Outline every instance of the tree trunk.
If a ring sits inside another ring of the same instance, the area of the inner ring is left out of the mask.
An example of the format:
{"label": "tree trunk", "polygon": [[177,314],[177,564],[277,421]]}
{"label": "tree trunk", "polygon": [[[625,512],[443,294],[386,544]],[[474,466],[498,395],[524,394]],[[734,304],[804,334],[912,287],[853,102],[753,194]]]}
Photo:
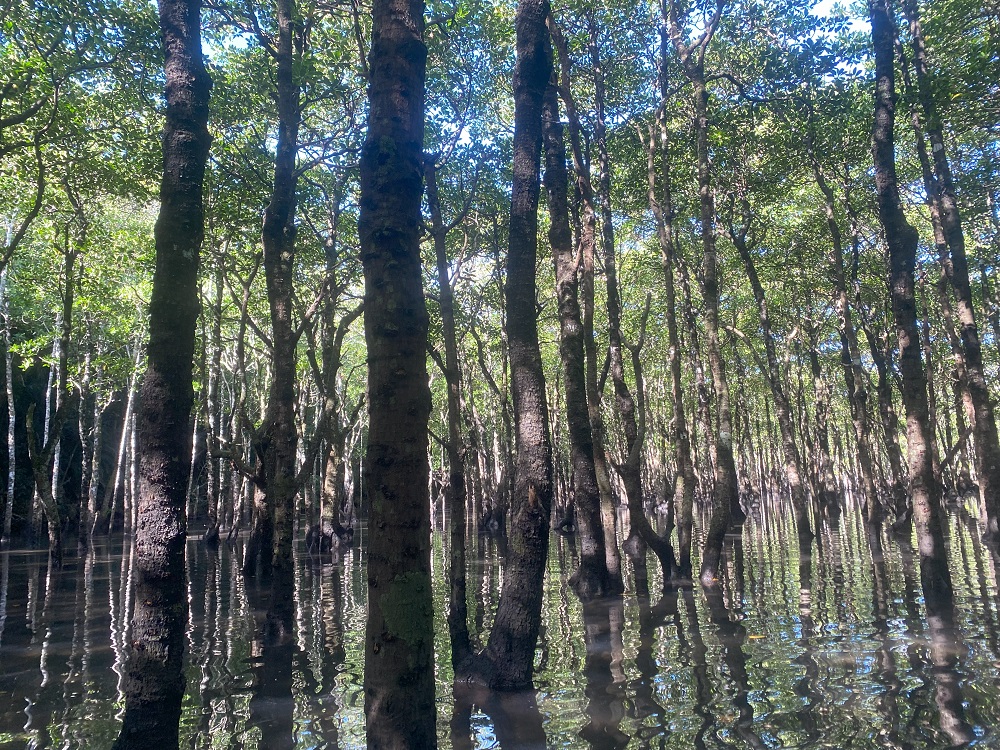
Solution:
{"label": "tree trunk", "polygon": [[927,58],[917,4],[914,0],[904,0],[903,9],[909,23],[913,50],[913,60],[918,92],[933,161],[934,178],[928,186],[931,201],[935,204],[945,243],[939,255],[943,270],[954,291],[961,344],[957,354],[965,376],[963,380],[971,402],[974,418],[971,422],[975,448],[974,456],[981,498],[987,514],[987,536],[996,548],[1000,548],[1000,444],[994,411],[984,370],[981,343],[970,282],[964,235],[951,168],[944,139],[944,129],[936,108],[927,67]]}
{"label": "tree trunk", "polygon": [[[560,94],[565,104],[569,125],[569,136],[576,180],[576,190],[580,205],[578,236],[579,268],[579,295],[582,303],[581,320],[585,362],[584,374],[595,478],[598,487],[600,515],[596,520],[591,514],[582,519],[581,538],[592,540],[598,532],[604,537],[601,546],[605,556],[604,571],[599,574],[606,581],[609,588],[621,589],[620,557],[617,546],[615,501],[605,443],[605,426],[601,410],[602,396],[599,384],[596,337],[594,329],[595,297],[596,217],[595,195],[584,151],[581,121],[571,87],[570,62],[567,44],[558,26],[552,21],[550,25],[559,61],[558,75]],[[577,593],[586,581],[581,580]]]}
{"label": "tree trunk", "polygon": [[443,221],[436,177],[437,167],[432,156],[425,158],[425,175],[428,207],[431,215],[431,233],[434,244],[442,328],[442,336],[445,353],[443,373],[446,381],[448,438],[446,444],[449,478],[447,493],[450,544],[448,576],[450,593],[447,621],[452,648],[452,664],[457,669],[473,654],[468,627],[465,548],[466,504],[467,497],[465,460],[466,449],[462,433],[462,387],[455,314],[455,303],[446,244],[448,228]]}
{"label": "tree trunk", "polygon": [[[616,395],[616,405],[623,419],[626,435],[626,452],[631,455],[634,449],[637,453],[635,460],[626,458],[627,471],[638,470],[643,450],[642,440],[635,442],[638,434],[635,428],[635,400],[629,392],[624,378],[623,341],[621,330],[621,302],[618,288],[616,255],[611,198],[611,167],[607,147],[605,100],[605,83],[598,45],[597,30],[591,9],[586,10],[588,33],[588,47],[594,82],[595,106],[594,142],[597,147],[599,167],[597,196],[601,211],[601,225],[607,295],[606,300],[609,330],[609,364]],[[604,531],[609,577],[617,593],[623,589],[621,578],[621,562],[617,544],[617,517],[611,503],[604,512]],[[641,481],[632,484],[639,490],[638,498],[641,502]]]}
{"label": "tree trunk", "polygon": [[[693,525],[693,503],[695,476],[690,437],[685,413],[677,315],[675,272],[677,249],[674,226],[675,209],[673,199],[669,144],[666,122],[666,107],[669,97],[669,87],[667,77],[667,53],[669,40],[665,28],[661,30],[659,79],[660,107],[657,117],[657,128],[650,128],[647,149],[648,202],[656,223],[664,281],[670,381],[672,416],[668,430],[670,439],[675,448],[676,471],[673,490],[673,506],[675,510],[678,544],[677,575],[683,579],[692,576],[691,552]],[[656,160],[659,151],[662,186],[660,193],[662,200],[657,197],[656,182]],[[658,134],[660,149],[655,148]]]}
{"label": "tree trunk", "polygon": [[138,425],[140,436],[140,489],[138,523],[136,531],[137,571],[134,614],[129,641],[129,659],[124,683],[125,711],[122,729],[114,745],[115,750],[156,747],[177,748],[178,727],[185,684],[183,669],[187,604],[184,555],[186,538],[185,495],[189,469],[195,328],[199,310],[197,274],[203,234],[202,187],[210,140],[207,125],[210,80],[203,64],[200,36],[200,5],[198,0],[160,0],[160,26],[165,58],[167,108],[163,139],[164,170],[160,192],[160,212],[154,231],[156,262],[150,306],[150,336]]}
{"label": "tree trunk", "polygon": [[829,436],[829,419],[831,411],[830,396],[830,387],[823,374],[819,356],[819,326],[814,324],[809,327],[809,349],[810,369],[816,401],[815,421],[816,449],[814,462],[816,481],[816,493],[821,513],[828,519],[834,520],[840,515],[840,500],[837,489],[830,449]]}
{"label": "tree trunk", "polygon": [[475,669],[490,687],[503,690],[523,690],[531,687],[535,648],[541,624],[541,610],[552,495],[552,457],[542,362],[538,343],[535,270],[537,245],[540,155],[542,143],[542,103],[551,70],[551,47],[545,23],[550,11],[548,0],[519,0],[515,24],[518,55],[513,80],[515,111],[513,181],[505,293],[517,454],[514,491],[511,502],[510,550],[500,602],[487,646]]}
{"label": "tree trunk", "polygon": [[803,480],[803,463],[796,443],[791,404],[784,384],[773,336],[768,307],[763,286],[760,280],[746,236],[752,218],[749,203],[742,201],[743,225],[739,228],[734,227],[730,221],[730,237],[742,260],[758,311],[765,352],[764,374],[771,392],[781,438],[784,474],[790,491],[800,549],[811,541],[813,535],[808,513],[806,491]]}
{"label": "tree trunk", "polygon": [[829,266],[834,283],[834,307],[837,314],[837,324],[841,346],[841,359],[861,472],[864,505],[869,523],[881,523],[881,507],[874,481],[874,462],[871,437],[871,429],[867,401],[866,375],[863,368],[852,306],[849,298],[845,271],[842,234],[836,218],[834,191],[824,176],[812,147],[811,135],[808,144],[814,177],[824,197],[824,210],[831,238],[831,251],[829,259]]}
{"label": "tree trunk", "polygon": [[731,521],[739,521],[742,515],[739,503],[738,483],[733,448],[733,431],[728,384],[719,336],[718,308],[719,304],[719,280],[715,228],[715,203],[711,180],[708,149],[708,122],[707,107],[708,95],[705,85],[703,67],[698,67],[693,77],[695,104],[695,123],[698,147],[698,175],[703,253],[702,284],[705,307],[704,318],[707,351],[717,409],[717,430],[715,434],[716,463],[712,513],[706,535],[701,574],[702,583],[712,583],[718,579],[723,541]]}
{"label": "tree trunk", "polygon": [[297,181],[296,160],[301,113],[300,94],[295,68],[302,54],[301,25],[296,18],[294,0],[276,0],[277,39],[275,46],[278,128],[271,199],[265,210],[262,233],[263,259],[271,320],[272,345],[271,370],[267,409],[259,433],[262,448],[264,500],[273,530],[273,546],[259,549],[260,560],[254,561],[265,574],[273,566],[290,569],[294,520],[294,500],[297,493],[297,447],[298,437],[295,421],[296,348],[297,338],[293,329],[292,306],[295,242],[295,214]]}
{"label": "tree trunk", "polygon": [[899,445],[899,437],[901,430],[896,412],[893,405],[892,388],[889,371],[889,358],[888,343],[880,343],[870,329],[865,330],[877,374],[877,391],[880,417],[882,424],[885,448],[888,456],[890,472],[890,488],[892,495],[894,512],[896,516],[896,524],[909,519],[910,512],[903,465],[904,461],[902,451]]}
{"label": "tree trunk", "polygon": [[211,351],[208,378],[207,407],[208,431],[206,459],[208,463],[207,472],[207,485],[208,517],[204,540],[208,544],[216,544],[219,539],[220,513],[219,508],[221,492],[221,464],[215,453],[220,443],[222,427],[222,405],[220,401],[220,385],[222,377],[222,301],[224,278],[223,259],[219,256],[216,260],[212,306]]}
{"label": "tree trunk", "polygon": [[0,533],[0,542],[9,543],[12,531],[13,513],[15,494],[16,464],[16,422],[13,377],[14,370],[11,347],[12,341],[9,302],[7,291],[7,271],[6,266],[0,273],[0,312],[3,316],[3,330],[5,401],[8,418],[7,428],[8,448],[8,471],[6,479],[6,490],[2,529]]}
{"label": "tree trunk", "polygon": [[909,468],[909,484],[921,563],[921,577],[926,596],[951,592],[951,579],[947,564],[940,504],[940,490],[933,475],[932,458],[933,448],[929,422],[926,382],[921,356],[914,283],[915,263],[918,235],[906,219],[901,204],[896,173],[893,131],[896,101],[894,58],[894,26],[887,0],[870,0],[869,5],[876,70],[875,121],[872,140],[879,218],[885,232],[889,258],[889,289],[899,345],[899,363],[902,380],[902,393],[907,422],[906,430]]}
{"label": "tree trunk", "polygon": [[369,366],[369,430],[364,479],[370,496],[368,567],[368,602],[364,678],[367,743],[369,748],[436,747],[428,479],[428,421],[431,405],[426,363],[428,321],[421,280],[420,236],[423,159],[422,153],[426,48],[423,39],[423,2],[419,0],[374,0],[373,10],[368,129],[360,161],[361,197],[358,227],[365,280],[364,316]]}
{"label": "tree trunk", "polygon": [[567,192],[566,152],[555,87],[550,85],[546,90],[543,113],[543,123],[546,164],[545,180],[550,218],[549,238],[554,262],[560,326],[560,347],[572,468],[575,519],[580,547],[580,566],[569,581],[581,599],[588,600],[616,593],[615,581],[608,566],[601,512],[601,501],[594,461],[593,433],[588,410],[583,320],[580,306],[576,256],[573,250]]}

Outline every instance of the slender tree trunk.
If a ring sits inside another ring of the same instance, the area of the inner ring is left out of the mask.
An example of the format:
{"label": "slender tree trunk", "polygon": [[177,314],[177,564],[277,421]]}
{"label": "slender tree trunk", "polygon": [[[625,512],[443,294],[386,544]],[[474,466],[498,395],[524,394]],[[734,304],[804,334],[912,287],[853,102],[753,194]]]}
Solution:
{"label": "slender tree trunk", "polygon": [[861,472],[863,499],[869,523],[881,523],[881,507],[874,479],[874,463],[867,398],[866,375],[863,368],[854,315],[848,292],[845,270],[842,234],[836,218],[834,192],[824,175],[813,151],[811,137],[808,143],[814,177],[824,197],[824,210],[831,238],[831,251],[829,259],[829,266],[834,283],[834,305],[837,315],[837,323],[841,346],[841,359]]}
{"label": "slender tree trunk", "polygon": [[904,0],[903,9],[909,23],[917,87],[934,166],[934,178],[928,186],[931,200],[936,206],[945,243],[939,255],[943,270],[954,291],[961,346],[957,353],[960,367],[964,369],[963,381],[969,395],[974,418],[971,422],[975,448],[974,456],[981,498],[987,514],[987,534],[995,547],[1000,547],[1000,446],[995,415],[983,366],[982,349],[969,275],[964,233],[941,120],[938,114],[929,78],[927,57],[917,3],[913,0]]}
{"label": "slender tree trunk", "polygon": [[750,205],[743,202],[743,225],[740,229],[730,226],[730,236],[743,262],[757,307],[765,353],[765,366],[763,370],[771,392],[781,438],[784,475],[790,491],[800,549],[811,541],[813,535],[807,507],[806,490],[803,479],[803,462],[795,440],[795,430],[793,422],[792,408],[783,379],[774,341],[769,311],[763,286],[758,275],[746,234],[752,220]]}
{"label": "slender tree trunk", "polygon": [[702,583],[711,583],[718,578],[724,537],[732,520],[740,520],[739,492],[733,447],[733,428],[728,384],[719,336],[718,310],[719,306],[719,282],[715,227],[715,202],[711,181],[708,148],[708,120],[707,107],[708,95],[705,84],[703,67],[698,67],[693,77],[695,104],[695,120],[698,148],[698,177],[700,201],[700,215],[703,250],[702,284],[705,307],[703,316],[706,336],[706,346],[717,409],[717,430],[715,434],[716,463],[712,513],[706,535],[701,574]]}
{"label": "slender tree trunk", "polygon": [[[668,430],[670,441],[675,447],[676,472],[673,489],[673,499],[677,528],[677,573],[680,578],[689,578],[692,574],[691,552],[693,525],[693,501],[695,485],[694,463],[684,404],[677,311],[675,272],[677,248],[674,226],[675,209],[673,201],[669,142],[666,121],[666,106],[670,97],[667,75],[669,37],[665,26],[661,29],[660,50],[660,68],[658,78],[660,98],[656,129],[650,127],[647,148],[648,201],[656,223],[664,281],[671,400],[672,416]],[[657,152],[659,156],[662,186],[659,199],[656,190]],[[656,147],[658,135],[660,147]]]}
{"label": "slender tree trunk", "polygon": [[560,351],[563,375],[576,522],[580,544],[580,564],[570,581],[580,598],[586,600],[607,596],[615,591],[607,564],[600,511],[600,495],[594,465],[593,441],[587,401],[582,315],[579,303],[578,267],[573,249],[567,194],[568,176],[566,166],[566,152],[555,87],[550,85],[546,90],[543,113],[545,156],[545,179],[550,219],[549,237],[554,262],[560,325]]}
{"label": "slender tree trunk", "polygon": [[13,370],[11,326],[9,303],[7,292],[7,267],[0,274],[0,312],[3,316],[3,335],[5,379],[5,400],[8,417],[8,473],[6,479],[6,501],[4,509],[2,529],[0,536],[0,542],[9,543],[12,531],[14,497],[15,493],[16,465],[16,450],[15,433],[16,421],[13,382]]}
{"label": "slender tree trunk", "polygon": [[829,440],[829,419],[831,410],[830,397],[830,386],[824,377],[819,356],[819,325],[812,325],[809,329],[809,351],[810,369],[816,401],[815,421],[816,449],[814,463],[816,478],[816,492],[820,510],[825,517],[835,520],[840,510],[840,499],[837,491]]}
{"label": "slender tree trunk", "polygon": [[517,58],[513,80],[515,111],[513,182],[505,294],[517,457],[514,491],[511,504],[510,550],[498,609],[487,646],[480,658],[477,670],[488,685],[496,689],[517,690],[531,687],[535,648],[541,624],[543,581],[548,548],[553,466],[543,371],[537,332],[536,260],[543,96],[551,74],[551,46],[545,23],[550,11],[548,0],[519,0],[515,22]]}
{"label": "slender tree trunk", "polygon": [[877,374],[877,393],[885,447],[889,462],[893,509],[898,522],[908,520],[910,513],[906,487],[903,454],[899,445],[900,425],[893,403],[892,388],[889,372],[889,361],[888,343],[881,343],[867,327],[865,331]]}
{"label": "slender tree trunk", "polygon": [[[569,125],[569,136],[576,180],[576,190],[580,203],[580,215],[578,236],[579,294],[582,303],[581,321],[585,363],[584,373],[595,479],[599,495],[599,516],[593,516],[584,497],[583,513],[579,519],[581,541],[595,556],[590,564],[592,569],[598,564],[594,538],[598,533],[604,537],[599,546],[605,557],[604,571],[598,574],[605,582],[609,591],[621,589],[620,557],[617,544],[615,502],[605,444],[605,426],[601,409],[602,395],[598,377],[597,346],[594,328],[596,239],[596,200],[583,145],[582,126],[571,87],[570,60],[566,41],[557,25],[549,21],[559,61],[558,77],[560,94],[565,104]],[[586,584],[585,580],[579,579],[580,584]],[[583,595],[578,584],[578,594]]]}
{"label": "slender tree trunk", "polygon": [[220,398],[220,388],[222,377],[222,301],[224,281],[224,270],[223,261],[220,256],[216,261],[212,304],[211,353],[208,377],[207,406],[208,428],[206,459],[208,463],[207,476],[208,525],[204,537],[205,544],[216,544],[219,540],[221,485],[221,466],[219,460],[215,454],[220,444],[222,425],[222,406]]}
{"label": "slender tree trunk", "polygon": [[[616,395],[616,405],[623,418],[626,434],[626,451],[630,454],[638,434],[632,426],[635,422],[635,401],[629,392],[624,378],[623,341],[621,330],[621,302],[618,288],[616,255],[611,197],[611,166],[608,151],[606,130],[605,79],[598,45],[597,28],[591,10],[587,10],[588,48],[594,82],[595,104],[594,142],[598,151],[598,186],[597,195],[601,213],[601,225],[607,295],[606,299],[609,327],[609,364]],[[602,512],[609,579],[616,591],[621,592],[621,562],[617,542],[617,517],[611,504]],[[641,440],[636,447],[637,457],[632,463],[626,458],[629,472],[634,462],[637,471],[643,448]],[[638,490],[641,501],[641,481],[632,483]]]}
{"label": "slender tree trunk", "polygon": [[276,0],[277,39],[275,49],[278,116],[278,132],[271,197],[264,213],[262,236],[264,250],[263,257],[271,320],[272,345],[271,372],[267,407],[259,437],[262,448],[264,500],[273,530],[273,546],[259,550],[260,560],[254,561],[265,574],[273,565],[290,569],[294,520],[294,501],[298,490],[297,475],[297,431],[295,422],[296,346],[297,338],[293,329],[292,301],[296,230],[295,217],[297,179],[296,160],[301,113],[300,92],[295,69],[302,53],[301,22],[297,19],[294,0]]}
{"label": "slender tree trunk", "polygon": [[186,526],[184,497],[189,469],[195,330],[198,314],[198,264],[203,235],[202,190],[210,139],[207,127],[210,80],[204,67],[200,37],[200,5],[198,0],[160,0],[161,36],[165,53],[167,107],[163,139],[164,169],[160,192],[160,213],[153,233],[157,251],[150,311],[150,341],[139,416],[140,448],[140,496],[136,536],[137,566],[135,608],[129,641],[123,726],[113,748],[178,748],[178,727],[185,684],[183,666],[187,612],[185,557]]}
{"label": "slender tree trunk", "polygon": [[436,747],[433,628],[430,564],[430,528],[428,495],[427,426],[431,405],[426,362],[428,320],[421,281],[420,234],[423,164],[424,79],[427,49],[423,41],[423,0],[374,0],[373,7],[368,129],[361,156],[361,198],[358,228],[365,279],[364,317],[369,367],[369,428],[364,477],[370,497],[368,564],[368,602],[364,679],[367,740],[368,748]]}
{"label": "slender tree trunk", "polygon": [[909,484],[921,563],[921,576],[925,595],[951,593],[951,579],[947,564],[940,504],[940,489],[934,478],[932,462],[933,445],[930,431],[926,383],[921,357],[914,282],[917,233],[906,220],[901,203],[896,175],[893,131],[896,101],[894,58],[894,26],[888,0],[869,0],[869,6],[876,70],[875,120],[872,143],[880,221],[885,231],[890,264],[889,287],[900,352],[899,363],[902,380],[902,392],[907,421],[906,429],[909,467]]}
{"label": "slender tree trunk", "polygon": [[436,177],[437,168],[432,157],[428,155],[425,159],[425,178],[427,193],[427,202],[431,216],[431,233],[434,244],[442,328],[442,336],[445,353],[443,373],[446,381],[448,438],[446,445],[449,477],[447,495],[450,543],[448,576],[450,592],[447,621],[452,648],[452,664],[457,669],[472,655],[472,648],[468,627],[465,548],[466,506],[467,495],[466,480],[466,448],[462,433],[462,387],[455,313],[455,303],[446,242],[449,229],[443,221]]}

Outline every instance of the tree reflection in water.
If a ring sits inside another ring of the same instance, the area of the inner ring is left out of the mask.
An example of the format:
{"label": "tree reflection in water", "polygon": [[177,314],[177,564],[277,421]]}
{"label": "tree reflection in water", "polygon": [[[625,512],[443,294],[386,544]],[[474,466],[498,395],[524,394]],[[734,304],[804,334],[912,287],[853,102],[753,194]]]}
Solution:
{"label": "tree reflection in water", "polygon": [[[536,691],[503,697],[452,684],[444,615],[447,581],[436,579],[439,745],[443,748],[566,748],[761,747],[939,748],[969,744],[990,748],[1000,742],[1000,621],[995,562],[982,544],[975,519],[954,516],[949,547],[956,576],[954,601],[924,600],[912,546],[881,534],[882,554],[873,559],[863,523],[849,512],[836,522],[822,523],[813,547],[799,551],[788,520],[770,512],[753,514],[741,538],[731,538],[718,588],[663,589],[658,566],[628,561],[625,598],[582,605],[564,582],[575,568],[574,549],[567,539],[554,540],[547,578],[543,637],[536,661]],[[192,539],[187,550],[186,694],[179,728],[182,748],[356,748],[364,746],[362,650],[364,619],[364,545],[332,557],[298,552],[290,583],[246,583],[240,573],[240,547],[211,550]],[[46,554],[0,551],[0,748],[54,747],[108,750],[120,728],[125,648],[136,603],[133,549],[98,546],[51,569]],[[489,628],[507,562],[492,539],[472,539],[468,560],[473,636],[481,643]],[[434,570],[444,571],[448,545],[435,543]]]}

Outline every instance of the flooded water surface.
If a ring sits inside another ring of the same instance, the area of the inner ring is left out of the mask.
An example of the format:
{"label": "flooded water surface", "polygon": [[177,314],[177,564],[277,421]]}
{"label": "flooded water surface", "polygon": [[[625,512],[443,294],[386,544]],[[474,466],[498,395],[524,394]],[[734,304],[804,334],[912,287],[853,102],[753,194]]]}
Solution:
{"label": "flooded water surface", "polygon": [[[979,542],[979,530],[965,515],[950,518],[950,549],[956,592],[953,622],[927,615],[913,549],[887,540],[884,559],[874,562],[854,516],[823,530],[809,557],[801,557],[784,521],[754,518],[729,545],[726,581],[716,596],[697,587],[661,595],[656,564],[629,565],[624,599],[582,605],[566,583],[576,566],[572,539],[553,536],[534,693],[489,697],[453,684],[444,616],[446,595],[444,537],[434,536],[433,563],[436,583],[438,724],[440,745],[446,748],[919,748],[968,747],[1000,748],[1000,608],[996,563]],[[360,544],[333,559],[297,553],[293,642],[271,647],[261,633],[266,602],[240,575],[240,547],[209,550],[194,539],[188,546],[189,620],[182,748],[359,748],[364,746],[362,673],[365,614],[364,534]],[[130,547],[99,546],[55,570],[42,552],[0,552],[0,748],[109,748],[117,734],[123,709],[122,678],[133,596]],[[474,633],[488,634],[503,572],[503,550],[494,539],[471,539],[469,554],[470,619]]]}

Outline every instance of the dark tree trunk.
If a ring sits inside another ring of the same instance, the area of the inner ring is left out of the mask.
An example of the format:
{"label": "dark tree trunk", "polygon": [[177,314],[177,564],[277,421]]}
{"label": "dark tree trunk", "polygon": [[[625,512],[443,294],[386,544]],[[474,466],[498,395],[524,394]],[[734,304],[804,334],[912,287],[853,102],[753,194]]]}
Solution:
{"label": "dark tree trunk", "polygon": [[819,326],[814,324],[809,327],[809,351],[810,367],[816,401],[815,414],[816,425],[815,430],[816,441],[813,465],[815,470],[815,489],[820,511],[827,518],[836,519],[840,511],[840,505],[829,442],[829,419],[831,411],[830,396],[830,387],[823,375],[819,354]]}
{"label": "dark tree trunk", "polygon": [[887,0],[870,0],[869,5],[876,70],[875,112],[872,145],[880,222],[884,228],[889,256],[889,289],[899,345],[899,365],[902,378],[902,393],[905,410],[910,493],[921,561],[921,577],[926,596],[951,592],[951,579],[947,564],[940,504],[940,488],[935,480],[932,462],[933,445],[930,427],[925,373],[921,359],[920,334],[918,330],[914,274],[918,235],[906,219],[901,204],[896,173],[893,131],[896,101],[894,58],[894,24]]}
{"label": "dark tree trunk", "polygon": [[421,279],[420,236],[423,159],[424,84],[426,59],[422,0],[374,0],[373,9],[368,129],[361,157],[361,201],[358,227],[365,280],[364,316],[369,368],[369,429],[365,471],[370,502],[368,565],[368,614],[366,627],[364,685],[368,748],[436,747],[433,628],[430,568],[427,427],[431,403],[425,359],[428,321]]}
{"label": "dark tree trunk", "polygon": [[[621,590],[620,557],[617,546],[615,502],[605,444],[605,427],[601,409],[602,396],[599,384],[597,347],[594,326],[595,298],[596,218],[595,194],[584,152],[582,126],[571,87],[570,60],[566,41],[557,25],[552,21],[550,25],[560,64],[558,74],[560,94],[565,103],[576,182],[576,190],[580,205],[578,240],[579,262],[579,294],[581,298],[581,319],[585,364],[586,403],[589,417],[595,478],[599,494],[600,514],[595,518],[590,512],[581,517],[580,540],[586,540],[583,546],[594,546],[596,534],[601,533],[604,539],[600,544],[605,556],[605,573],[600,574],[611,588]],[[586,580],[580,578],[577,584],[578,594],[585,586]]]}
{"label": "dark tree trunk", "polygon": [[546,91],[543,114],[545,155],[545,179],[550,219],[549,238],[554,261],[560,325],[560,346],[572,470],[575,518],[580,546],[580,565],[570,581],[580,598],[586,600],[606,596],[614,592],[614,584],[608,571],[600,510],[600,496],[594,464],[594,447],[587,403],[583,327],[579,298],[579,286],[570,225],[567,188],[566,152],[555,87],[550,85]]}
{"label": "dark tree trunk", "polygon": [[904,460],[898,437],[902,433],[893,403],[892,388],[890,377],[888,342],[881,343],[867,327],[865,332],[877,374],[877,391],[880,417],[882,424],[885,448],[889,459],[890,487],[897,524],[908,521],[910,513],[905,481]]}
{"label": "dark tree trunk", "polygon": [[667,21],[671,40],[680,57],[684,73],[694,89],[694,125],[697,147],[697,175],[703,255],[701,280],[704,304],[705,343],[717,410],[717,429],[715,433],[715,472],[711,518],[706,532],[700,579],[707,585],[718,579],[724,538],[732,521],[741,522],[745,517],[739,503],[739,491],[733,445],[733,425],[728,384],[719,335],[719,279],[715,224],[715,197],[712,185],[709,146],[708,96],[704,62],[705,51],[718,25],[723,6],[719,4],[698,40],[687,45],[678,17],[677,3],[669,0],[667,14]]}
{"label": "dark tree trunk", "polygon": [[[267,410],[258,437],[263,468],[263,494],[273,533],[272,545],[258,548],[259,560],[246,560],[245,569],[249,573],[256,564],[266,573],[272,566],[291,568],[294,502],[297,491],[297,432],[295,422],[296,347],[297,337],[293,329],[292,299],[295,249],[296,159],[301,111],[300,96],[295,67],[302,50],[300,23],[295,18],[294,0],[276,0],[277,36],[275,50],[278,117],[278,132],[271,197],[264,213],[262,236],[264,250],[263,259],[271,320],[272,343],[271,372]],[[263,513],[254,517],[264,523]]]}
{"label": "dark tree trunk", "polygon": [[167,108],[163,139],[164,169],[160,192],[160,213],[155,228],[156,260],[150,309],[150,334],[147,369],[143,381],[139,420],[140,490],[135,544],[137,565],[134,618],[131,627],[125,688],[125,712],[122,729],[114,746],[116,750],[157,747],[166,749],[178,747],[178,726],[185,683],[183,664],[187,607],[184,560],[186,535],[185,500],[191,450],[190,414],[193,402],[192,380],[196,322],[199,311],[197,276],[203,229],[202,186],[210,139],[207,127],[210,80],[203,64],[200,33],[200,3],[196,0],[161,0],[159,7],[161,33],[165,54]]}
{"label": "dark tree trunk", "polygon": [[1000,445],[993,405],[984,371],[981,343],[970,282],[964,235],[951,168],[944,139],[944,128],[937,111],[929,78],[926,52],[917,4],[914,0],[904,0],[903,9],[909,23],[913,48],[913,60],[918,92],[933,160],[934,175],[927,186],[943,234],[944,244],[939,254],[943,270],[954,291],[961,345],[956,354],[960,368],[964,369],[963,384],[968,392],[973,418],[971,422],[975,448],[974,456],[981,498],[987,514],[987,535],[995,546],[1000,545]]}
{"label": "dark tree trunk", "polygon": [[[626,452],[630,455],[635,451],[636,459],[627,459],[622,467],[628,472],[637,471],[642,458],[643,442],[635,428],[635,400],[629,392],[624,378],[623,339],[621,329],[621,302],[618,288],[616,255],[611,197],[611,167],[607,143],[605,81],[598,43],[598,33],[591,9],[586,11],[588,36],[588,49],[593,77],[595,98],[594,141],[598,151],[598,187],[597,194],[601,212],[602,241],[607,295],[606,300],[609,336],[609,366],[615,390],[615,401],[625,427],[626,437]],[[612,504],[604,508],[603,524],[609,576],[618,593],[623,589],[621,578],[621,561],[617,543],[617,518]],[[626,498],[632,504],[641,499],[641,481],[631,481],[622,477],[626,487],[631,486],[638,489],[637,498]]]}
{"label": "dark tree trunk", "polygon": [[513,79],[515,114],[513,181],[505,296],[517,450],[515,483],[511,503],[510,551],[497,613],[487,646],[475,669],[490,687],[505,690],[528,689],[531,685],[535,649],[541,623],[541,610],[552,495],[552,457],[544,379],[537,332],[536,261],[543,96],[551,73],[551,47],[545,20],[549,14],[549,0],[519,0],[516,18],[517,60]]}

